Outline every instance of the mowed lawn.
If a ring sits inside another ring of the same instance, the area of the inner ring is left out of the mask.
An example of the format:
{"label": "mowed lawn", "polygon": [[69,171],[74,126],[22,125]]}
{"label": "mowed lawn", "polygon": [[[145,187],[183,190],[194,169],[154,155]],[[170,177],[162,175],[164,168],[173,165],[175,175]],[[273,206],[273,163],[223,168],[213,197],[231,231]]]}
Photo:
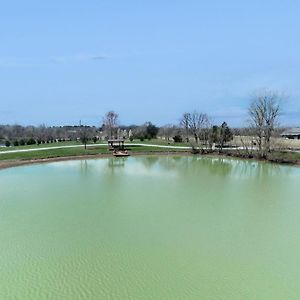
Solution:
{"label": "mowed lawn", "polygon": [[0,147],[0,151],[20,150],[27,149],[35,149],[42,148],[55,147],[72,146],[81,145],[81,143],[80,142],[72,141],[69,141],[65,142],[59,142],[40,144],[41,145],[36,144],[32,145],[16,146],[4,147]]}
{"label": "mowed lawn", "polygon": [[[39,159],[61,157],[89,155],[109,154],[110,152],[107,147],[101,146],[91,146],[86,149],[83,147],[79,147],[65,148],[44,150],[12,153],[4,153],[0,154],[0,160],[24,160]],[[127,147],[130,152],[134,153],[141,152],[156,152],[160,151],[167,152],[171,152],[186,151],[186,149],[166,149],[153,146],[154,147],[146,146],[142,146],[134,145]]]}

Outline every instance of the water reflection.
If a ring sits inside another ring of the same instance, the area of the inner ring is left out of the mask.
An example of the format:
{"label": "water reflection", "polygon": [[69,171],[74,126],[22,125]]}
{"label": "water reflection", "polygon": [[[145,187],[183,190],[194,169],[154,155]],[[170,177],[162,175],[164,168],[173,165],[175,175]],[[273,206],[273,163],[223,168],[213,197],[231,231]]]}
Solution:
{"label": "water reflection", "polygon": [[183,156],[155,156],[72,161],[7,169],[0,172],[1,195],[0,200],[0,264],[2,268],[0,299],[28,299],[65,298],[69,299],[90,298],[94,295],[101,295],[102,299],[118,298],[111,295],[118,295],[123,299],[194,299],[245,299],[251,294],[260,299],[291,299],[300,294],[299,284],[300,234],[299,169],[236,159]]}
{"label": "water reflection", "polygon": [[281,177],[289,176],[295,168],[262,162],[230,158],[212,157],[176,156],[144,156],[146,157],[116,158],[89,160],[82,160],[71,163],[59,163],[53,164],[57,167],[62,166],[66,167],[79,166],[80,175],[87,178],[95,173],[100,175],[104,172],[110,174],[111,178],[122,175],[121,177],[135,175],[145,176],[170,177],[192,177],[215,176],[225,178],[230,177],[242,180],[254,179],[258,182],[263,181],[270,177]]}
{"label": "water reflection", "polygon": [[114,168],[124,167],[125,165],[126,158],[124,157],[117,157],[115,158],[109,158],[108,161],[108,165],[111,170],[116,169]]}
{"label": "water reflection", "polygon": [[123,167],[125,173],[128,175],[132,173],[150,175],[155,173],[165,171],[164,175],[172,175],[172,176],[185,174],[188,176],[197,176],[204,173],[207,173],[211,175],[225,177],[229,176],[242,179],[245,178],[256,178],[257,180],[271,176],[288,176],[291,172],[293,168],[286,167],[279,165],[260,162],[236,159],[203,157],[179,156],[147,156],[149,157],[126,158],[110,158],[107,163],[108,168],[113,174],[117,169],[119,173]]}

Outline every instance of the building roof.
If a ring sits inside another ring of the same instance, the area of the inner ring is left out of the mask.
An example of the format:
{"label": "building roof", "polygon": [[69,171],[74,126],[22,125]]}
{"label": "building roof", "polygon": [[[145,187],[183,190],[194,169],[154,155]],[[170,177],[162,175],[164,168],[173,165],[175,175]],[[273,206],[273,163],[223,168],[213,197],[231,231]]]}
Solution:
{"label": "building roof", "polygon": [[284,131],[281,135],[282,136],[287,136],[300,135],[300,127],[293,127],[295,128],[290,128]]}

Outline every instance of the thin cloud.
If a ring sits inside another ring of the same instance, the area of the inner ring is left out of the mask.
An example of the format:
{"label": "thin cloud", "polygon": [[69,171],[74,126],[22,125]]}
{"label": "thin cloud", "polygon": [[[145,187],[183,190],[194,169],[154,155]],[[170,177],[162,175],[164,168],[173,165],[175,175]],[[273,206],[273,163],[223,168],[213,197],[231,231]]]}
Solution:
{"label": "thin cloud", "polygon": [[81,63],[85,62],[98,60],[102,60],[106,58],[106,56],[98,55],[82,54],[78,54],[76,55],[62,56],[52,57],[50,60],[55,63],[64,64]]}
{"label": "thin cloud", "polygon": [[40,67],[44,67],[48,66],[52,64],[73,64],[104,60],[108,57],[103,55],[79,54],[74,55],[60,56],[56,56],[48,58],[30,58],[26,57],[22,58],[10,58],[12,57],[4,58],[0,58],[0,68],[17,68]]}
{"label": "thin cloud", "polygon": [[90,60],[102,60],[108,58],[104,56],[94,56],[90,58],[92,59]]}
{"label": "thin cloud", "polygon": [[21,58],[0,58],[0,68],[19,68],[38,67],[42,67],[47,65],[47,63],[43,60],[39,59]]}
{"label": "thin cloud", "polygon": [[247,114],[247,110],[240,107],[235,107],[237,106],[233,107],[223,108],[221,111],[220,109],[215,111],[216,112],[212,113],[212,116],[218,118],[238,118],[245,117]]}

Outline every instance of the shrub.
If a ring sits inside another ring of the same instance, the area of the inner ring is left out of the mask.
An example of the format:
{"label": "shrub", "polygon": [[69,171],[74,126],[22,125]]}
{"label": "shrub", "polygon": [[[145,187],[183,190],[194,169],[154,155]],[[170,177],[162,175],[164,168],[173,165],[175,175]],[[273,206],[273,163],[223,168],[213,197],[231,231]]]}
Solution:
{"label": "shrub", "polygon": [[20,147],[21,146],[24,146],[26,143],[27,142],[23,139],[22,138],[19,142]]}
{"label": "shrub", "polygon": [[10,147],[11,143],[10,141],[6,140],[5,142],[5,146],[8,147]]}
{"label": "shrub", "polygon": [[181,136],[179,135],[175,135],[173,138],[174,142],[177,143],[181,143],[183,140]]}
{"label": "shrub", "polygon": [[132,142],[133,140],[133,136],[130,136],[129,140]]}
{"label": "shrub", "polygon": [[19,142],[17,141],[18,140],[14,141],[13,145],[15,146],[19,146]]}
{"label": "shrub", "polygon": [[32,138],[31,138],[27,141],[27,145],[32,145],[36,144],[36,141]]}

